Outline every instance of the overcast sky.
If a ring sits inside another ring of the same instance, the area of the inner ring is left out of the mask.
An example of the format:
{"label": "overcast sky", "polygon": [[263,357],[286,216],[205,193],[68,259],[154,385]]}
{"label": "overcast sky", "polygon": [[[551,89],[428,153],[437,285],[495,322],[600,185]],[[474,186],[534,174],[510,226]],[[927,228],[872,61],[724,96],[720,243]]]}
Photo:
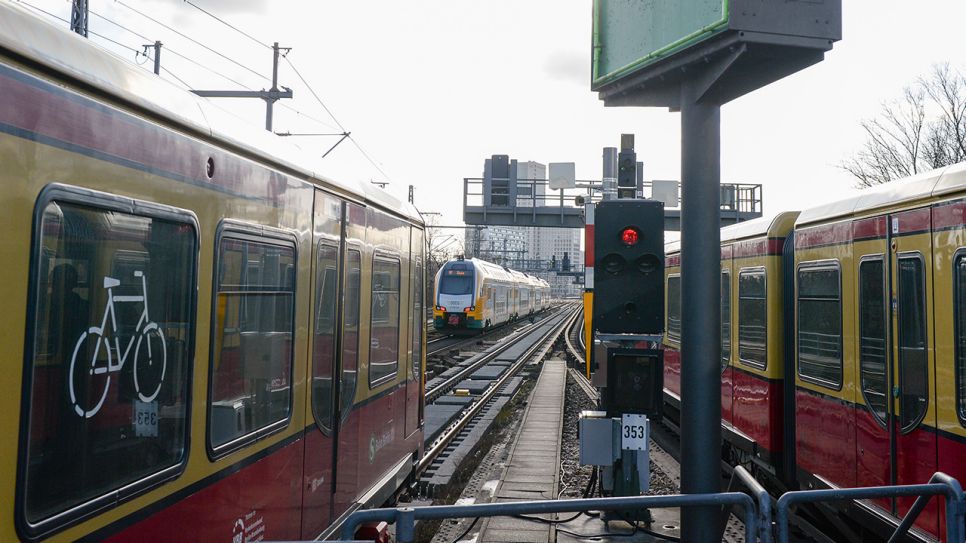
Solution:
{"label": "overcast sky", "polygon": [[[680,168],[679,116],[657,108],[605,108],[590,89],[591,0],[324,0],[190,0],[264,42],[293,47],[289,58],[339,120],[391,180],[389,190],[404,198],[409,183],[416,186],[416,204],[421,210],[442,212],[444,224],[461,223],[462,177],[480,177],[484,158],[499,152],[521,160],[576,162],[578,178],[600,178],[602,147],[618,145],[621,132],[636,133],[639,160],[645,161],[645,179],[678,179]],[[726,105],[722,112],[722,182],[763,183],[766,213],[815,205],[850,193],[854,181],[837,166],[863,143],[860,121],[876,114],[882,102],[894,98],[935,63],[950,62],[955,68],[966,68],[962,25],[966,18],[966,2],[949,0],[845,0],[844,35],[822,63]],[[180,0],[89,0],[92,11],[150,38],[162,40],[172,53],[162,54],[162,64],[194,88],[240,88],[211,72],[219,72],[253,89],[269,86],[266,81],[130,10],[129,5],[269,77],[272,53]],[[286,102],[304,115],[277,108],[275,130],[323,132],[338,128],[284,62],[279,83],[294,88],[295,99]],[[337,178],[380,179],[384,176],[348,141],[327,156],[328,174]],[[146,41],[91,14],[90,29],[135,49]],[[264,124],[264,106],[258,101],[223,100],[219,102],[259,127]],[[62,17],[69,18],[70,0],[27,0]],[[320,155],[336,140],[332,138],[299,138],[299,145]],[[133,61],[134,53],[95,36],[91,39]],[[187,55],[208,71],[177,57]],[[307,119],[306,115],[327,122],[328,127]]]}

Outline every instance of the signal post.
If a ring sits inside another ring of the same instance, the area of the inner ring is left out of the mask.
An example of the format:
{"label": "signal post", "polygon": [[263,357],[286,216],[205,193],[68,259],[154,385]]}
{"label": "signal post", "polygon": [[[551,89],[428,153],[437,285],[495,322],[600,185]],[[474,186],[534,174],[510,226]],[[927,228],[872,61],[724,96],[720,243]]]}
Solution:
{"label": "signal post", "polygon": [[[638,165],[633,146],[633,135],[624,134],[618,159],[616,199],[605,199],[588,207],[588,251],[594,254],[586,260],[593,270],[593,300],[589,307],[585,307],[592,325],[593,357],[595,361],[594,384],[604,389],[600,410],[582,412],[580,420],[581,462],[601,467],[601,485],[605,493],[615,496],[642,495],[649,487],[649,418],[659,417],[663,399],[663,352],[659,347],[663,330],[664,284],[664,210],[662,202],[635,198],[639,191]],[[650,520],[649,511],[644,510],[625,513],[624,519]]]}
{"label": "signal post", "polygon": [[[763,2],[759,0],[724,0],[720,3],[688,1],[659,3],[595,0],[592,54],[592,88],[608,106],[665,107],[681,112],[682,164],[682,344],[681,409],[682,493],[711,493],[720,491],[720,283],[719,202],[720,170],[720,105],[821,61],[841,35],[841,0],[814,2]],[[686,543],[708,543],[720,537],[716,507],[695,507],[682,510],[682,540]],[[595,229],[600,230],[601,217],[598,209]],[[595,290],[595,309],[600,294]]]}

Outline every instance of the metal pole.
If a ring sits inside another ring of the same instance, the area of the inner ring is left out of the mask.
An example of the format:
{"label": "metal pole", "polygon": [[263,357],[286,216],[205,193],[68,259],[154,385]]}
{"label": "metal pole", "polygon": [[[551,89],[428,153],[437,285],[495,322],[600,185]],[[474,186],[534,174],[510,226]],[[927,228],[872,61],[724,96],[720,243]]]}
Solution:
{"label": "metal pole", "polygon": [[617,181],[617,163],[618,153],[617,148],[611,147],[605,147],[603,150],[603,164],[602,187],[602,200],[608,200],[615,199],[617,195],[617,189],[616,185]]}
{"label": "metal pole", "polygon": [[85,37],[88,37],[88,15],[89,11],[88,0],[73,0],[72,5],[70,26],[71,24],[71,31],[79,34]]}
{"label": "metal pole", "polygon": [[[273,62],[272,85],[271,92],[278,92],[279,90],[277,85],[278,75],[279,47],[279,42],[273,42]],[[273,121],[273,107],[275,99],[270,98],[266,100],[266,130],[272,131]]]}
{"label": "metal pole", "polygon": [[[720,450],[721,441],[720,314],[720,105],[699,102],[697,83],[686,78],[682,85],[681,111],[682,147],[681,159],[682,197],[681,259],[682,265],[682,326],[681,355],[682,359],[681,440],[681,491],[686,494],[720,492]],[[697,507],[682,510],[682,542],[687,543],[709,543],[716,540],[717,510],[713,507]]]}
{"label": "metal pole", "polygon": [[156,41],[153,46],[154,48],[154,73],[159,76],[160,73],[160,60],[161,54],[162,42]]}

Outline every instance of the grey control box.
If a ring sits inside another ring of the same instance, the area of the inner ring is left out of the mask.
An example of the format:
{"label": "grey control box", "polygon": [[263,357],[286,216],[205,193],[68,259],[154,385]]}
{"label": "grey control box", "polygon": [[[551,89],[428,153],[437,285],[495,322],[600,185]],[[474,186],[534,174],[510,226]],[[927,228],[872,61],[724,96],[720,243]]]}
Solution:
{"label": "grey control box", "polygon": [[[619,442],[615,443],[615,435],[619,437],[619,432],[615,432],[615,420],[607,416],[606,411],[582,411],[579,416],[578,429],[580,448],[579,461],[581,465],[611,466],[621,455]],[[616,424],[621,424],[616,420]]]}

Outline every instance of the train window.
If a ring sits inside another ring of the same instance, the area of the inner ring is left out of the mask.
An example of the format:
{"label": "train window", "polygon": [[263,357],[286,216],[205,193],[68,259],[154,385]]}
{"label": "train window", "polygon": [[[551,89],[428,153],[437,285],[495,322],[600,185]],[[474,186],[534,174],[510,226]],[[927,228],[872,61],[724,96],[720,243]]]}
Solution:
{"label": "train window", "polygon": [[667,325],[668,337],[676,339],[680,339],[681,331],[681,279],[680,275],[670,275],[667,280]]}
{"label": "train window", "polygon": [[842,378],[842,339],[841,316],[840,273],[837,261],[802,264],[799,268],[797,275],[797,306],[798,372],[802,379],[817,383],[823,386],[837,388],[841,386]]}
{"label": "train window", "polygon": [[730,360],[731,346],[731,324],[730,320],[731,312],[731,293],[730,272],[726,270],[722,270],[721,279],[721,360],[722,372],[728,365]]}
{"label": "train window", "polygon": [[899,386],[900,390],[899,405],[900,424],[902,431],[908,431],[915,427],[926,413],[928,398],[928,380],[925,309],[925,282],[922,258],[918,255],[905,255],[898,258],[898,308]]}
{"label": "train window", "polygon": [[958,413],[961,424],[966,425],[966,252],[961,251],[956,254],[954,267],[955,273],[954,286],[955,306],[954,304],[955,325],[956,381]]}
{"label": "train window", "polygon": [[884,265],[881,257],[861,261],[859,269],[859,309],[860,377],[862,393],[868,409],[884,427],[887,411],[886,346],[885,338],[887,321]]}
{"label": "train window", "polygon": [[315,293],[315,318],[312,365],[312,405],[314,417],[323,430],[331,430],[333,414],[333,381],[336,351],[336,314],[338,295],[339,271],[338,246],[328,243],[320,243],[317,252]]}
{"label": "train window", "polygon": [[441,276],[439,290],[441,294],[454,295],[472,295],[474,288],[474,274],[472,268],[468,266],[456,270],[454,266],[444,271]]}
{"label": "train window", "polygon": [[415,269],[415,273],[412,278],[413,304],[412,333],[413,354],[412,359],[412,374],[414,379],[421,380],[422,335],[425,319],[423,315],[423,295],[422,286],[423,276],[421,259],[422,255],[418,252],[414,254],[414,258],[418,259]]}
{"label": "train window", "polygon": [[265,238],[233,231],[223,232],[218,242],[218,260],[216,266],[216,292],[213,318],[209,418],[209,443],[212,449],[227,448],[255,435],[283,427],[290,414],[292,393],[291,368],[293,356],[295,274],[295,244],[282,238]]}
{"label": "train window", "polygon": [[350,248],[346,254],[345,284],[343,308],[342,353],[342,368],[339,394],[341,401],[340,411],[342,420],[346,419],[353,403],[357,384],[357,372],[359,356],[359,324],[361,280],[361,254],[359,250]]}
{"label": "train window", "polygon": [[739,360],[745,364],[764,369],[767,363],[767,310],[766,277],[764,268],[754,268],[740,270],[738,281],[738,326],[739,330],[738,337]]}
{"label": "train window", "polygon": [[376,256],[373,260],[372,271],[372,289],[369,366],[369,379],[370,387],[390,378],[398,372],[399,325],[400,264],[399,260]]}
{"label": "train window", "polygon": [[21,467],[23,521],[45,532],[94,508],[115,506],[119,488],[135,489],[177,474],[186,456],[188,388],[193,348],[197,242],[196,227],[187,214],[152,203],[142,205],[111,198],[102,205],[95,194],[72,189],[51,189],[39,206],[39,229],[34,236],[38,258],[32,270],[32,298],[26,420]]}

